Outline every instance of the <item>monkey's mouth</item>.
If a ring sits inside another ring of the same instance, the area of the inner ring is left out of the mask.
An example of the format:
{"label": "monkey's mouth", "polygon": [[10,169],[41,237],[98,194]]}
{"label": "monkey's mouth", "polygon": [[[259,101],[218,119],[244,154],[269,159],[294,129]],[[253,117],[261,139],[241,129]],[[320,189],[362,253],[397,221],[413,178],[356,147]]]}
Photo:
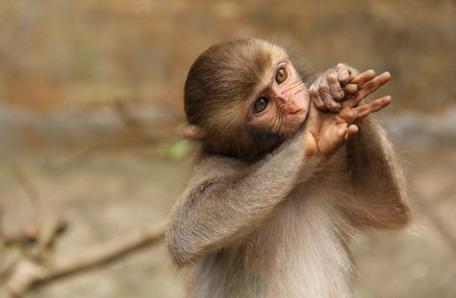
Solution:
{"label": "monkey's mouth", "polygon": [[298,108],[289,112],[290,115],[295,115],[306,111],[305,110],[304,108]]}

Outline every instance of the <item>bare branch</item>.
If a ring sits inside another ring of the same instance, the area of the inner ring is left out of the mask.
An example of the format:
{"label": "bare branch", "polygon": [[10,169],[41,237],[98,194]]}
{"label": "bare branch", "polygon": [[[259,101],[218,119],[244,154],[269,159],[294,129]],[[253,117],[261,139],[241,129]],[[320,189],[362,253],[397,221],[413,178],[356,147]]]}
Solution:
{"label": "bare branch", "polygon": [[45,268],[45,264],[41,264],[29,259],[25,259],[16,266],[15,270],[7,282],[4,290],[0,294],[0,298],[21,298],[34,289],[46,286],[56,281],[105,266],[128,256],[140,250],[154,245],[158,243],[164,238],[164,234],[166,222],[158,226],[149,227],[121,239],[115,240],[77,257],[71,257],[64,261],[49,268]]}
{"label": "bare branch", "polygon": [[9,235],[3,234],[0,240],[0,244],[7,246],[22,245],[26,245],[35,243],[38,239],[38,229],[34,226],[30,226],[23,229],[17,233],[13,235]]}
{"label": "bare branch", "polygon": [[47,256],[51,253],[59,237],[63,235],[66,231],[68,227],[68,222],[56,217],[46,222],[48,223],[43,225],[43,226],[39,231],[39,235],[38,242],[31,255],[33,259],[37,262],[41,262],[45,260]]}
{"label": "bare branch", "polygon": [[44,285],[75,274],[85,272],[111,263],[121,258],[128,256],[137,251],[155,244],[162,240],[164,236],[165,225],[157,227],[148,228],[131,235],[127,238],[117,240],[103,246],[77,258],[73,258],[54,268],[47,273],[46,276],[39,281],[39,285]]}

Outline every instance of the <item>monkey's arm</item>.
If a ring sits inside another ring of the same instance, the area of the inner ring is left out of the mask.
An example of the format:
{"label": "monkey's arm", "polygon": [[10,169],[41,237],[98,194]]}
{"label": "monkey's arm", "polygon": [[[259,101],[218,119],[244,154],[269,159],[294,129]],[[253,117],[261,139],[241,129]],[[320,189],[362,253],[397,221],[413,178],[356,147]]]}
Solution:
{"label": "monkey's arm", "polygon": [[407,224],[409,217],[409,209],[406,203],[406,199],[407,195],[405,187],[405,180],[397,158],[394,152],[391,142],[387,139],[385,131],[378,122],[372,115],[365,119],[363,124],[358,134],[348,141],[347,145],[349,161],[351,168],[351,176],[355,200],[347,210],[350,218],[354,220],[357,225],[366,225],[381,228],[401,228]]}
{"label": "monkey's arm", "polygon": [[294,185],[312,175],[319,163],[319,158],[303,159],[303,138],[298,136],[285,143],[273,153],[256,164],[243,169],[232,160],[227,158],[209,157],[204,158],[196,165],[188,186],[174,208],[171,215],[172,220],[167,233],[168,248],[176,264],[183,265],[195,261],[200,257],[215,252],[252,232],[260,222],[268,217],[275,206],[285,198],[291,192]]}
{"label": "monkey's arm", "polygon": [[[348,200],[341,200],[339,203],[348,216],[357,226],[366,225],[382,228],[398,228],[404,226],[408,219],[408,208],[405,203],[406,194],[404,178],[391,144],[388,140],[381,126],[371,116],[364,118],[369,114],[374,113],[388,105],[392,98],[388,96],[371,101],[367,104],[363,104],[362,100],[389,81],[391,77],[387,71],[376,77],[374,70],[368,70],[360,74],[353,68],[339,63],[336,69],[330,69],[319,77],[310,88],[309,92],[317,108],[322,111],[337,111],[338,106],[342,107],[338,113],[343,120],[358,125],[360,118],[363,125],[358,132],[358,127],[353,127],[353,132],[348,138],[347,147],[352,184],[353,196]],[[345,82],[341,79],[341,70],[346,72],[349,67],[350,76],[345,75],[346,81],[350,82],[345,87],[345,94],[348,91],[346,87],[353,84],[359,86],[354,89],[355,93],[349,92],[350,95],[339,103],[337,102],[342,96],[338,94]]]}

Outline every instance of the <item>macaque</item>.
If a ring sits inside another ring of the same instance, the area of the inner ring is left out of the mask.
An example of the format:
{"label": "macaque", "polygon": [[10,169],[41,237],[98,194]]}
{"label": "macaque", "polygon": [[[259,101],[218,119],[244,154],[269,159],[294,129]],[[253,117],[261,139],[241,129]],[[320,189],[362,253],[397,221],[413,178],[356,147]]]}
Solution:
{"label": "macaque", "polygon": [[391,96],[386,96],[368,101],[363,100],[391,78],[388,72],[376,76],[372,69],[359,74],[347,64],[339,64],[313,79],[298,67],[282,47],[260,39],[245,39],[226,42],[212,46],[199,56],[190,69],[185,85],[184,104],[188,124],[183,130],[182,135],[199,143],[201,147],[186,188],[173,209],[167,235],[167,245],[174,262],[189,269],[188,297],[208,298],[295,297],[352,297],[350,282],[353,271],[348,242],[358,232],[367,228],[392,229],[405,227],[409,219],[404,179],[392,147],[383,130],[372,114],[386,107],[391,101]]}

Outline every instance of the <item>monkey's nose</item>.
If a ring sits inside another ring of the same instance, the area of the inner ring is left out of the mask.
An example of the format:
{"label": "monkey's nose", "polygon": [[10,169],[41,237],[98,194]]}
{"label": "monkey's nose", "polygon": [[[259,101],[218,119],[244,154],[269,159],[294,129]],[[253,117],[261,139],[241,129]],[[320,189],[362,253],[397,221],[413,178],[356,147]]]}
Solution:
{"label": "monkey's nose", "polygon": [[284,104],[288,102],[288,96],[286,96],[280,95],[276,97],[279,103]]}

